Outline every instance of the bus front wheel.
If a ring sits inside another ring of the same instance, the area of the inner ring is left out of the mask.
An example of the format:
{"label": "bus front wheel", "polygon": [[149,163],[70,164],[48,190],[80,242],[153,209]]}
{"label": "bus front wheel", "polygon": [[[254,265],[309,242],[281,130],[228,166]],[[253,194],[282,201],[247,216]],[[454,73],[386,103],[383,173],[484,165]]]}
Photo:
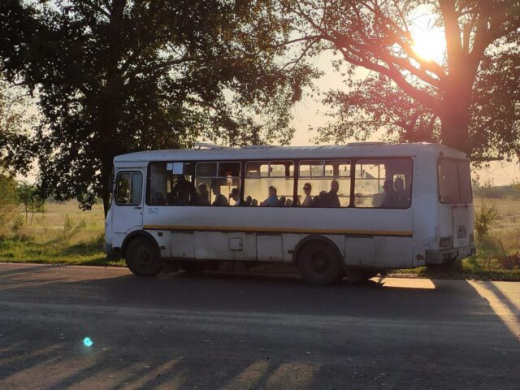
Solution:
{"label": "bus front wheel", "polygon": [[320,285],[328,285],[338,283],[344,277],[344,272],[339,258],[335,250],[329,245],[325,243],[316,241],[308,243],[299,251],[298,258],[298,265],[299,271],[304,280],[311,284]]}
{"label": "bus front wheel", "polygon": [[150,240],[143,237],[138,237],[131,241],[125,251],[125,257],[126,263],[131,272],[138,276],[148,277],[157,275],[161,272],[162,268],[160,260],[160,255],[157,249]]}

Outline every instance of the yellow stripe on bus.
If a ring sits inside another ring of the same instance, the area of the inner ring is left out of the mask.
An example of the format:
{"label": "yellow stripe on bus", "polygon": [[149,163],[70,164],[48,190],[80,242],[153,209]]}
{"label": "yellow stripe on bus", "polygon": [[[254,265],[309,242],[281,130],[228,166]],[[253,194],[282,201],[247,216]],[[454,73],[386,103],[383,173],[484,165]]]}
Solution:
{"label": "yellow stripe on bus", "polygon": [[155,230],[184,231],[213,231],[236,232],[261,232],[284,233],[320,234],[370,235],[405,236],[411,237],[414,233],[411,231],[394,231],[372,230],[356,230],[334,229],[313,229],[291,228],[265,227],[246,227],[224,226],[204,226],[156,225],[144,225],[142,229]]}

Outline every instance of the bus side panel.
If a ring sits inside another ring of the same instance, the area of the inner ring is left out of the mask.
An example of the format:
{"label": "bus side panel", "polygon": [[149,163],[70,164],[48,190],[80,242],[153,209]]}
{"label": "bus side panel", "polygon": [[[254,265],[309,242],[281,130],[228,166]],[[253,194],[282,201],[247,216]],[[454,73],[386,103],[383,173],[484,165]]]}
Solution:
{"label": "bus side panel", "polygon": [[195,251],[194,234],[190,232],[172,232],[171,237],[171,257],[176,258],[191,259],[195,259]]}
{"label": "bus side panel", "polygon": [[257,233],[256,236],[257,260],[260,261],[281,261],[283,256],[282,235],[265,234]]}
{"label": "bus side panel", "polygon": [[374,237],[376,266],[384,268],[409,268],[413,266],[413,239],[410,237]]}
{"label": "bus side panel", "polygon": [[345,255],[345,261],[347,265],[368,266],[375,266],[375,243],[374,237],[354,237],[350,236],[345,239],[346,246]]}
{"label": "bus side panel", "polygon": [[202,260],[238,260],[251,261],[256,260],[256,248],[255,235],[243,232],[222,232],[196,231],[194,234],[195,254],[195,258]]}

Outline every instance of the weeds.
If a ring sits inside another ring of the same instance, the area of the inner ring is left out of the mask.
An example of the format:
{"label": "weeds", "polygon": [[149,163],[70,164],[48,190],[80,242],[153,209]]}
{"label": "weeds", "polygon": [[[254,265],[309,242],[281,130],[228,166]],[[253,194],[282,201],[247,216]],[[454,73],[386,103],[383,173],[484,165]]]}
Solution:
{"label": "weeds", "polygon": [[493,223],[499,218],[499,214],[497,209],[495,203],[486,201],[484,200],[480,208],[475,215],[475,229],[479,237],[483,237],[487,235]]}

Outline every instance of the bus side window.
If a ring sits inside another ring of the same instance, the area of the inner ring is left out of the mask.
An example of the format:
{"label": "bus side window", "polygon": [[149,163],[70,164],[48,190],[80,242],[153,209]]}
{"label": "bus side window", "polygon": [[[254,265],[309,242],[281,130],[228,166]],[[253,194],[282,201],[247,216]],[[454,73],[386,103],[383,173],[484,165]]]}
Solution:
{"label": "bus side window", "polygon": [[298,197],[298,205],[302,207],[317,207],[321,208],[348,207],[350,203],[350,175],[351,165],[350,161],[330,161],[317,160],[313,161],[302,161],[299,166]]}
{"label": "bus side window", "polygon": [[197,190],[198,201],[197,205],[202,206],[215,206],[219,207],[226,206],[237,206],[241,205],[240,192],[240,178],[241,164],[238,162],[201,162],[196,165],[195,183]]}
{"label": "bus side window", "polygon": [[248,162],[246,166],[245,191],[244,190],[246,205],[269,207],[289,207],[293,205],[294,175],[294,163],[291,161],[257,161],[253,162]]}
{"label": "bus side window", "polygon": [[117,181],[117,185],[116,204],[121,205],[138,205],[141,203],[142,181],[142,177],[141,173],[137,172],[123,172],[118,174]]}
{"label": "bus side window", "polygon": [[162,206],[186,206],[196,203],[197,195],[192,181],[193,173],[193,167],[191,163],[178,163],[155,162],[150,164],[149,171],[148,192],[148,196],[147,200],[149,205]]}
{"label": "bus side window", "polygon": [[356,163],[354,190],[354,204],[356,207],[379,208],[406,208],[410,207],[411,200],[412,170],[412,163],[410,159],[400,158],[394,158],[390,159],[359,159]]}

